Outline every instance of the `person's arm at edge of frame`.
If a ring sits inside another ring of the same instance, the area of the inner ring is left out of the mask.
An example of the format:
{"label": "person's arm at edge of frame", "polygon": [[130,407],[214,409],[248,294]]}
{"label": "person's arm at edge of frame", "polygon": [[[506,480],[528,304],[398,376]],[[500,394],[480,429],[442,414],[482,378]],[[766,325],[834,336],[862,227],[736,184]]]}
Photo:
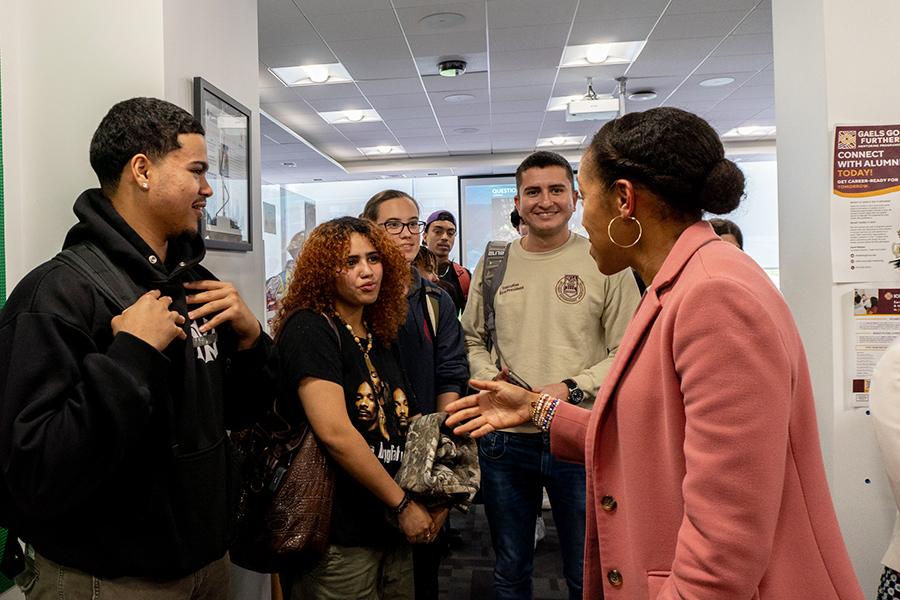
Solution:
{"label": "person's arm at edge of frame", "polygon": [[[896,505],[900,508],[900,337],[892,343],[879,361],[872,376],[870,392],[870,409],[874,431]],[[895,536],[890,547],[892,553],[896,551],[897,537]]]}
{"label": "person's arm at edge of frame", "polygon": [[[299,384],[298,393],[303,409],[316,436],[339,466],[361,485],[371,492],[389,509],[397,508],[406,496],[404,490],[398,485],[384,468],[360,433],[353,426],[347,413],[343,388],[336,383],[312,377],[304,377]],[[411,543],[426,541],[424,535],[432,529],[432,520],[428,512],[418,502],[410,501],[408,505],[398,516],[401,529]]]}
{"label": "person's arm at edge of frame", "polygon": [[461,318],[469,366],[470,375],[474,379],[486,380],[494,378],[498,373],[495,362],[487,348],[484,329],[483,302],[481,280],[481,275],[484,264],[483,256],[479,261],[471,280],[467,304]]}

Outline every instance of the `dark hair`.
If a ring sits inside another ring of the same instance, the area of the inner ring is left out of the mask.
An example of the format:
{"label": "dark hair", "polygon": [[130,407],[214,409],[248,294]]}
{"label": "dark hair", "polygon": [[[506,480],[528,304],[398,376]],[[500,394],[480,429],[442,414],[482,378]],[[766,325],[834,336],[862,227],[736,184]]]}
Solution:
{"label": "dark hair", "polygon": [[427,246],[421,245],[417,254],[412,263],[413,266],[420,270],[437,272],[437,257]]}
{"label": "dark hair", "polygon": [[744,176],[735,164],[724,157],[724,149],[715,131],[705,120],[691,113],[672,107],[662,107],[640,112],[630,113],[606,123],[592,140],[584,163],[609,186],[617,179],[626,179],[655,193],[682,219],[699,220],[704,211],[715,214],[727,214],[739,205],[744,193]]}
{"label": "dark hair", "polygon": [[711,218],[708,221],[717,235],[721,236],[726,234],[730,234],[734,236],[740,249],[743,249],[743,238],[742,233],[737,224],[730,220],[723,218]]}
{"label": "dark hair", "polygon": [[406,288],[410,275],[409,267],[400,251],[383,230],[369,221],[352,217],[340,217],[321,224],[312,231],[297,259],[289,288],[283,300],[275,321],[276,336],[288,316],[301,309],[310,309],[320,313],[331,313],[335,310],[336,288],[336,276],[344,269],[352,232],[361,234],[370,240],[382,259],[383,272],[380,290],[376,301],[371,305],[364,307],[364,315],[373,333],[381,342],[388,343],[395,339],[400,328],[405,321],[407,308]]}
{"label": "dark hair", "polygon": [[515,175],[517,192],[521,185],[522,179],[522,174],[526,171],[533,168],[545,168],[553,166],[557,166],[561,167],[565,170],[571,186],[574,188],[574,175],[570,162],[558,153],[547,151],[537,151],[525,158],[518,167]]}
{"label": "dark hair", "polygon": [[159,159],[168,153],[181,147],[177,137],[182,134],[194,134],[205,135],[202,125],[188,112],[172,103],[154,98],[138,97],[116,103],[104,117],[93,135],[90,146],[90,163],[98,178],[101,186],[108,193],[113,193],[117,189],[123,168],[136,154],[145,154],[153,160]]}
{"label": "dark hair", "polygon": [[370,198],[366,203],[360,218],[368,219],[377,223],[378,213],[380,209],[380,205],[387,201],[399,198],[405,198],[411,200],[416,207],[417,211],[421,211],[418,202],[408,194],[398,190],[388,189],[377,193]]}
{"label": "dark hair", "polygon": [[517,231],[522,221],[521,216],[515,208],[510,212],[510,222]]}

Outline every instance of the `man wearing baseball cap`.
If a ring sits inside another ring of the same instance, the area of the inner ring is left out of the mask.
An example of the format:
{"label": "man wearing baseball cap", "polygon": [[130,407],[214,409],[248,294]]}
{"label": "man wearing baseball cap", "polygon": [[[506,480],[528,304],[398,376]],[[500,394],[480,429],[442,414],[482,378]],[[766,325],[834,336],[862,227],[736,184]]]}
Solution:
{"label": "man wearing baseball cap", "polygon": [[451,212],[444,210],[439,210],[430,214],[426,221],[426,225],[424,233],[424,243],[436,256],[438,260],[437,275],[453,289],[451,295],[457,308],[460,312],[465,308],[471,279],[471,272],[461,265],[454,262],[450,259],[449,255],[454,245],[457,233],[457,226],[455,217]]}

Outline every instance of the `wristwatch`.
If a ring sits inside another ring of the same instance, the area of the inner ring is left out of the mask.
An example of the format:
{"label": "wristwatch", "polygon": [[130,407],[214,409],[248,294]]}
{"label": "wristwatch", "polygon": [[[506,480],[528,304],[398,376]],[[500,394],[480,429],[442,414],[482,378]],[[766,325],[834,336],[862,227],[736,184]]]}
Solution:
{"label": "wristwatch", "polygon": [[584,392],[579,388],[577,383],[572,379],[564,379],[562,383],[566,385],[568,389],[568,396],[567,401],[574,405],[578,405],[582,403],[584,399]]}

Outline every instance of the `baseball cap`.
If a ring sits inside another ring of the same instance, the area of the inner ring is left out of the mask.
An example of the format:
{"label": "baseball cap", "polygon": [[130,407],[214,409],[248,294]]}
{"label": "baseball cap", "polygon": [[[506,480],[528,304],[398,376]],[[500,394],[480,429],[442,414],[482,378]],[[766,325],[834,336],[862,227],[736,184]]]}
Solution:
{"label": "baseball cap", "polygon": [[452,222],[455,227],[457,225],[456,220],[454,216],[451,212],[444,210],[438,210],[430,214],[426,221],[426,229],[432,223],[439,220]]}

